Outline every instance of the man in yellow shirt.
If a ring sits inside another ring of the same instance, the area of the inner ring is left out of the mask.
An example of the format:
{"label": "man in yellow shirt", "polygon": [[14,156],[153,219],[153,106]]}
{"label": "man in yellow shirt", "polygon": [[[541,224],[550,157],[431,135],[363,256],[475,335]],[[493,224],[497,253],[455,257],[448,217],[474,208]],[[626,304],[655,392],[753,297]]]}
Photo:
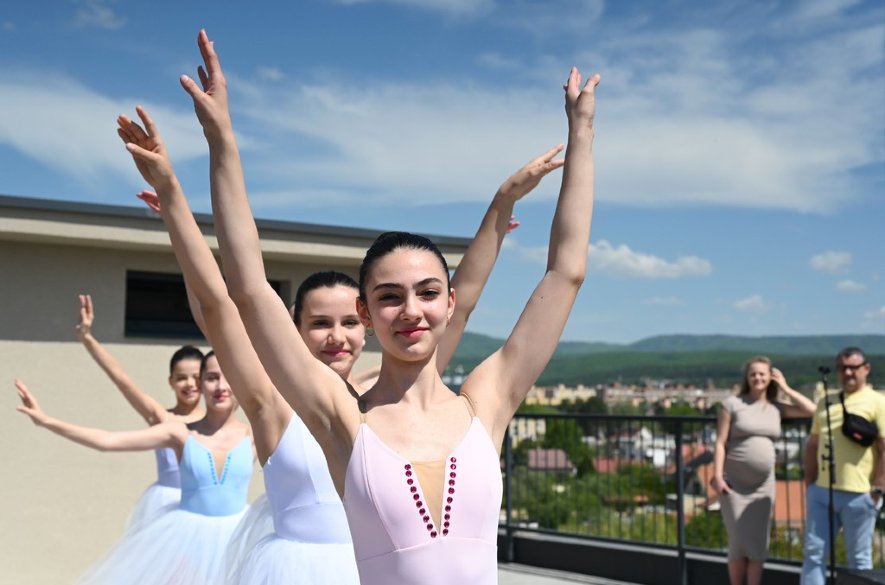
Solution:
{"label": "man in yellow shirt", "polygon": [[[862,350],[854,346],[841,350],[836,359],[836,370],[839,376],[844,407],[840,403],[838,396],[831,397],[829,413],[833,442],[833,456],[835,463],[834,502],[834,533],[844,528],[845,551],[849,566],[854,569],[872,569],[872,537],[876,518],[882,505],[885,492],[885,397],[866,383],[871,368]],[[825,454],[827,442],[827,417],[825,401],[821,399],[817,406],[805,454],[806,508],[806,525],[801,585],[825,585],[825,560],[828,556],[829,537],[828,490],[831,482],[828,462],[821,457]],[[842,429],[846,411],[876,424],[877,430],[872,445],[864,446],[844,435]]]}

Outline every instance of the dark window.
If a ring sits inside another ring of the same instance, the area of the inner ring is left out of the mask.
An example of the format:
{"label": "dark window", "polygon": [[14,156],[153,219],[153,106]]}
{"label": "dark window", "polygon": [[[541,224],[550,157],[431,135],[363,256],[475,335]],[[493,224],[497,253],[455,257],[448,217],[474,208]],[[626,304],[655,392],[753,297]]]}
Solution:
{"label": "dark window", "polygon": [[[132,271],[127,271],[126,277],[125,336],[199,339],[203,337],[192,317],[188,304],[186,291],[182,275],[174,274]],[[278,281],[268,281],[278,294],[282,294],[282,283]]]}

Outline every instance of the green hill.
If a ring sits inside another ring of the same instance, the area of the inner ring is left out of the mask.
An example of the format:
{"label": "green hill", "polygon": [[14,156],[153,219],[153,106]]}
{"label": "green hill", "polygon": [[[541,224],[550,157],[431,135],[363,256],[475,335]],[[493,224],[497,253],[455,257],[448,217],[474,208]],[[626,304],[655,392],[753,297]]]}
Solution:
{"label": "green hill", "polygon": [[[464,363],[477,363],[497,350],[503,345],[504,340],[481,334],[465,332],[455,354],[455,360]],[[580,355],[624,350],[626,346],[601,342],[561,342],[556,350],[557,355]]]}
{"label": "green hill", "polygon": [[[818,378],[817,368],[821,365],[832,366],[835,354],[845,346],[854,345],[864,348],[873,367],[871,382],[878,386],[885,386],[885,336],[836,335],[830,336],[776,337],[701,336],[675,335],[649,338],[629,345],[598,343],[564,342],[560,345],[538,382],[542,385],[564,384],[569,385],[592,385],[620,381],[627,384],[638,383],[647,378],[704,386],[710,383],[720,386],[728,386],[739,382],[743,365],[752,355],[767,355],[783,370],[791,384],[797,387],[815,382]],[[468,371],[503,344],[503,340],[483,335],[466,333],[451,363],[460,364]]]}
{"label": "green hill", "polygon": [[836,335],[814,336],[777,336],[753,337],[718,335],[666,335],[647,338],[629,345],[629,348],[639,351],[648,351],[693,352],[714,350],[786,355],[820,355],[835,354],[843,348],[851,346],[860,347],[867,353],[880,355],[885,353],[885,335]]}

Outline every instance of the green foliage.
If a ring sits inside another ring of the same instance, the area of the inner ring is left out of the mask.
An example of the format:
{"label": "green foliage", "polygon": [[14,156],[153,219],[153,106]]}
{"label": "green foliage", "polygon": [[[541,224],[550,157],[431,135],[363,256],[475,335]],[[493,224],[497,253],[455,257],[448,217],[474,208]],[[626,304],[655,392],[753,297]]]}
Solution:
{"label": "green foliage", "polygon": [[606,538],[659,544],[676,545],[678,541],[676,517],[674,513],[655,510],[645,510],[622,513],[606,508],[594,518],[583,525],[584,530],[579,533]]}
{"label": "green foliage", "polygon": [[608,407],[604,401],[598,397],[592,397],[588,399],[579,399],[573,402],[566,402],[561,405],[559,409],[561,412],[583,414],[608,414]]}
{"label": "green foliage", "polygon": [[540,528],[557,529],[573,517],[574,507],[569,505],[570,495],[574,494],[574,483],[572,478],[558,478],[554,474],[532,471],[522,467],[514,469],[512,504],[518,520],[537,523]]}
{"label": "green foliage", "polygon": [[803,537],[801,525],[797,518],[794,527],[772,525],[769,549],[771,557],[790,559],[801,559],[803,552],[802,548],[803,542]]}
{"label": "green foliage", "polygon": [[[656,415],[665,416],[703,416],[704,413],[683,401],[677,401],[667,408],[659,401],[654,408]],[[691,424],[678,421],[661,422],[661,432],[671,435],[675,435],[681,431],[685,434],[692,428]]]}
{"label": "green foliage", "polygon": [[[564,413],[587,414],[608,414],[608,407],[604,401],[598,397],[594,397],[584,400],[580,399],[573,402],[565,402],[560,405],[559,411]],[[600,425],[597,420],[585,419],[578,421],[583,430],[583,434],[587,436],[593,436]]]}
{"label": "green foliage", "polygon": [[645,415],[649,408],[648,402],[643,402],[637,405],[627,402],[620,403],[611,405],[611,414],[633,416],[641,416]]}
{"label": "green foliage", "polygon": [[571,462],[576,466],[578,473],[582,474],[593,471],[593,451],[583,441],[584,433],[577,421],[573,419],[547,419],[546,428],[542,444],[545,449],[562,449],[568,456]]}
{"label": "green foliage", "polygon": [[528,463],[528,451],[537,447],[541,447],[541,443],[539,441],[531,439],[523,439],[513,450],[512,456],[514,468],[521,466],[526,466]]}
{"label": "green foliage", "polygon": [[686,544],[697,547],[719,549],[727,549],[727,535],[721,515],[718,511],[706,511],[702,513],[694,516],[686,522],[685,532],[686,538]]}
{"label": "green foliage", "polygon": [[802,467],[799,462],[785,464],[777,464],[775,467],[775,477],[779,480],[792,480],[799,481],[803,480],[804,475]]}
{"label": "green foliage", "polygon": [[518,409],[516,414],[556,414],[560,412],[552,407],[543,405],[522,403]]}
{"label": "green foliage", "polygon": [[684,401],[677,401],[668,408],[665,408],[659,403],[655,405],[655,414],[666,416],[702,416],[706,414]]}
{"label": "green foliage", "polygon": [[648,498],[647,504],[661,505],[665,503],[668,486],[666,481],[659,470],[655,469],[652,465],[645,463],[621,465],[618,470],[617,475],[625,480],[626,484],[625,493],[632,497],[641,496]]}

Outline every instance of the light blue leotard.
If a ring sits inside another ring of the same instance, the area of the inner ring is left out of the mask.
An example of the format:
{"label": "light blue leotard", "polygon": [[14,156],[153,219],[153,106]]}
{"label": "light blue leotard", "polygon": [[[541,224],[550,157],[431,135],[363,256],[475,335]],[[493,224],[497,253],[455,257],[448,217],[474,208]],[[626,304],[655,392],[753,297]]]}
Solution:
{"label": "light blue leotard", "polygon": [[251,441],[246,438],[227,453],[224,466],[220,476],[217,473],[212,452],[190,435],[184,445],[180,468],[181,482],[181,509],[208,516],[225,516],[239,513],[245,508],[247,492],[252,471],[252,450]]}
{"label": "light blue leotard", "polygon": [[252,438],[247,436],[227,453],[223,469],[218,473],[212,452],[193,436],[189,436],[183,446],[180,465],[181,489],[181,503],[166,506],[142,522],[130,525],[117,544],[78,581],[78,585],[101,585],[125,583],[137,583],[141,585],[168,585],[173,583],[216,584],[221,577],[224,554],[231,536],[245,511],[247,492],[253,468]]}

